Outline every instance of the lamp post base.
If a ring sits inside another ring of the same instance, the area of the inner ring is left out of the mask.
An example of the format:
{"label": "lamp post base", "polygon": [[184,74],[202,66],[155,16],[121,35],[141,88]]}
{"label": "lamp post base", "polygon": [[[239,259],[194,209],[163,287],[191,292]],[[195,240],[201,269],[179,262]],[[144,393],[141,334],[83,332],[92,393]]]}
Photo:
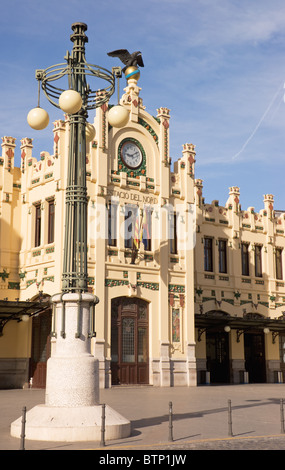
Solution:
{"label": "lamp post base", "polygon": [[[29,440],[44,441],[69,442],[100,441],[101,437],[102,405],[70,408],[60,407],[55,407],[44,405],[38,405],[26,413],[26,417],[25,438]],[[131,430],[131,423],[107,405],[105,406],[105,440],[112,440],[129,437]],[[11,436],[19,438],[21,437],[22,418],[19,418],[11,424]]]}
{"label": "lamp post base", "polygon": [[[90,340],[90,325],[92,325],[92,306],[94,302],[94,295],[87,293],[66,293],[53,296],[53,337],[52,354],[47,363],[47,378],[45,404],[36,406],[26,413],[25,438],[30,440],[71,442],[80,441],[99,441],[102,429],[102,407],[99,400],[99,387],[98,362],[91,353]],[[117,439],[129,436],[131,431],[131,423],[106,404],[104,414],[104,431],[106,440]],[[11,424],[11,435],[15,437],[21,437],[21,417]]]}

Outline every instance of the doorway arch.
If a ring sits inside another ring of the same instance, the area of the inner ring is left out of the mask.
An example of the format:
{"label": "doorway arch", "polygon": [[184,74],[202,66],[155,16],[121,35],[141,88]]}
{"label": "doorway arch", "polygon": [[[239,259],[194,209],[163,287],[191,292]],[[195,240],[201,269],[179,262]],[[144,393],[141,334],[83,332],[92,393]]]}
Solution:
{"label": "doorway arch", "polygon": [[265,352],[264,333],[257,330],[252,330],[254,331],[249,331],[244,334],[244,341],[245,363],[245,368],[249,375],[249,383],[266,383],[266,375]]}
{"label": "doorway arch", "polygon": [[217,330],[206,332],[206,343],[207,365],[207,369],[210,373],[211,383],[230,383],[230,374],[229,351],[229,340],[228,333],[215,329]]}
{"label": "doorway arch", "polygon": [[148,302],[138,298],[123,297],[119,297],[112,300],[111,307],[111,363],[112,385],[127,384],[149,384],[149,321]]}
{"label": "doorway arch", "polygon": [[211,383],[230,383],[230,367],[229,344],[229,334],[225,332],[224,327],[231,316],[226,312],[213,310],[206,313],[208,323],[206,331],[206,347],[207,369],[210,373],[210,377]]}

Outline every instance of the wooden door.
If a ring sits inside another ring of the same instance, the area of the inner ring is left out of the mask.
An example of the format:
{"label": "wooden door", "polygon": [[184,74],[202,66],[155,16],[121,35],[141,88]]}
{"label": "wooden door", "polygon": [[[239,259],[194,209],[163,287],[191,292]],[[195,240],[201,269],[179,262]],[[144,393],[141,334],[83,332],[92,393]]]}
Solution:
{"label": "wooden door", "polygon": [[220,331],[214,332],[207,332],[206,335],[207,361],[207,370],[210,371],[210,377],[211,383],[229,383],[230,379],[229,360],[229,345],[228,334]]}
{"label": "wooden door", "polygon": [[50,356],[50,344],[51,322],[51,310],[47,310],[32,319],[32,346],[31,350],[30,371],[30,378],[32,378],[32,388],[46,388],[46,373],[47,361]]}
{"label": "wooden door", "polygon": [[279,342],[280,360],[280,369],[282,373],[282,380],[284,384],[285,382],[285,334],[283,333],[281,334],[280,332],[279,337]]}
{"label": "wooden door", "polygon": [[249,374],[249,383],[266,383],[265,355],[264,336],[263,333],[245,333],[244,336],[245,360],[245,367]]}
{"label": "wooden door", "polygon": [[112,372],[112,384],[145,384],[149,383],[149,368],[148,345],[148,303],[140,299],[123,297],[112,301],[112,308],[111,344],[112,356],[111,368]]}

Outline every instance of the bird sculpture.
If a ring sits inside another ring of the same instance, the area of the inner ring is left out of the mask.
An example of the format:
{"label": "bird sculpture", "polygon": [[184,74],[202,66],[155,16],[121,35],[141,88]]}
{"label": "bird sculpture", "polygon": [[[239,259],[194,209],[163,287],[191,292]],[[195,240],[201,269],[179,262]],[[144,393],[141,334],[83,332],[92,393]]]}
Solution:
{"label": "bird sculpture", "polygon": [[113,57],[118,57],[125,65],[126,66],[122,69],[123,73],[124,73],[128,67],[133,66],[139,66],[144,67],[142,56],[140,51],[132,52],[134,53],[129,53],[129,51],[125,49],[119,49],[114,51],[107,53],[107,55]]}

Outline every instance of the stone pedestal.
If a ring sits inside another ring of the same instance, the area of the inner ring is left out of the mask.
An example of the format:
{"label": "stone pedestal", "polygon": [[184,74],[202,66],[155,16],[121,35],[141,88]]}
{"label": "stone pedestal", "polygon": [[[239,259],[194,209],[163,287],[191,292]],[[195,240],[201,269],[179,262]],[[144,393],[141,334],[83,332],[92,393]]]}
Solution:
{"label": "stone pedestal", "polygon": [[[45,404],[37,406],[26,413],[26,439],[50,441],[89,441],[100,440],[102,408],[99,399],[99,377],[98,362],[91,354],[90,344],[92,333],[93,316],[92,309],[96,298],[91,294],[86,293],[82,294],[60,294],[53,297],[53,329],[52,333],[55,339],[52,350],[52,355],[48,361]],[[105,439],[116,439],[130,436],[131,423],[107,405],[105,411]],[[21,437],[21,417],[11,424],[11,435],[15,437]]]}

